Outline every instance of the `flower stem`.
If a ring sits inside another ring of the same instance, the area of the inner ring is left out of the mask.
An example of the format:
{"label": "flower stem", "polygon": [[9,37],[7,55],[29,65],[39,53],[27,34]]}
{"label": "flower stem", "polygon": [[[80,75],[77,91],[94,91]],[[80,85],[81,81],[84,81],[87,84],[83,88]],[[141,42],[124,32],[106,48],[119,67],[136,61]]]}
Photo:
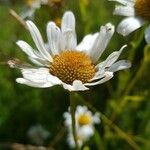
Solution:
{"label": "flower stem", "polygon": [[76,106],[75,103],[75,92],[70,92],[70,109],[72,121],[72,131],[75,144],[76,148],[76,150],[80,150],[77,140],[76,130],[76,126],[75,113]]}

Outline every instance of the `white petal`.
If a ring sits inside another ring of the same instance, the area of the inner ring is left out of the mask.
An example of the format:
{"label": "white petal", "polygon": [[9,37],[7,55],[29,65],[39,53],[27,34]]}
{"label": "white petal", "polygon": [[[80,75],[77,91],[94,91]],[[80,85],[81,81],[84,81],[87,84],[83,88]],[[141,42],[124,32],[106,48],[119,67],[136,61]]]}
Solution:
{"label": "white petal", "polygon": [[104,77],[105,75],[105,69],[104,71],[105,68],[102,69],[104,70],[99,71],[101,70],[99,70],[91,80],[88,81],[91,82],[92,82],[92,81],[100,79]]}
{"label": "white petal", "polygon": [[134,6],[135,4],[135,0],[108,0],[111,1],[115,1],[120,3],[124,5],[130,6]]}
{"label": "white petal", "polygon": [[127,45],[124,45],[124,47],[123,45],[119,51],[115,51],[108,56],[106,60],[98,64],[96,67],[98,70],[98,72],[101,72],[102,69],[102,72],[105,68],[109,67],[117,60],[124,49],[125,47],[126,49]]}
{"label": "white petal", "polygon": [[72,85],[67,84],[63,83],[64,90],[65,89],[71,91],[84,91],[89,89],[83,85],[81,81],[77,80],[75,80]]}
{"label": "white petal", "polygon": [[96,39],[99,34],[100,33],[96,33],[94,34],[89,34],[85,36],[81,42],[76,48],[77,50],[81,51],[85,51],[87,54],[93,45]]}
{"label": "white petal", "polygon": [[113,77],[113,72],[106,72],[105,75],[106,76],[102,79],[96,82],[94,82],[83,84],[86,86],[92,86],[96,85],[101,84],[109,80]]}
{"label": "white petal", "polygon": [[63,38],[63,42],[64,46],[63,49],[66,50],[64,49],[74,50],[76,48],[77,42],[76,34],[75,29],[75,19],[74,15],[71,11],[67,11],[64,15],[62,19],[61,30],[62,30]]}
{"label": "white petal", "polygon": [[90,50],[89,51],[89,55],[92,59],[94,63],[97,61],[107,46],[114,32],[114,26],[112,24],[108,23],[104,26],[101,26],[99,35],[97,37]]}
{"label": "white petal", "polygon": [[19,42],[18,40],[16,44],[29,56],[34,58],[38,58],[34,53],[34,49],[27,43],[24,41],[19,40]]}
{"label": "white petal", "polygon": [[77,106],[76,111],[77,115],[79,116],[87,112],[88,110],[89,109],[85,106]]}
{"label": "white petal", "polygon": [[29,57],[30,61],[36,65],[40,66],[44,66],[49,67],[50,65],[48,61],[38,58],[35,58]]}
{"label": "white petal", "polygon": [[32,69],[22,69],[21,71],[22,73],[24,78],[33,82],[41,83],[40,82],[42,83],[45,82],[49,81],[47,79],[47,78],[49,75],[49,70],[46,68],[42,68],[36,69],[30,68]]}
{"label": "white petal", "polygon": [[82,137],[84,141],[88,140],[94,133],[94,130],[92,126],[86,125],[88,126],[83,126],[79,128],[79,132],[78,132],[80,137]]}
{"label": "white petal", "polygon": [[36,83],[45,82],[50,82],[52,84],[57,85],[55,84],[60,84],[62,83],[61,80],[60,80],[56,77],[52,75],[49,73],[49,69],[45,68],[33,69],[34,68],[30,69],[22,69],[22,73],[24,78],[33,82],[38,82]]}
{"label": "white petal", "polygon": [[41,35],[38,29],[33,22],[29,21],[26,21],[26,23],[30,32],[31,35],[39,51],[44,58],[49,61],[52,62],[53,60],[51,56],[45,48],[45,46]]}
{"label": "white petal", "polygon": [[115,15],[128,16],[135,16],[135,9],[133,7],[127,6],[116,6],[114,11],[113,14]]}
{"label": "white petal", "polygon": [[108,70],[108,71],[113,72],[115,72],[121,70],[126,69],[131,67],[131,63],[129,61],[125,60],[121,60],[119,61],[118,61],[111,66]]}
{"label": "white petal", "polygon": [[54,22],[49,22],[47,26],[47,32],[48,40],[50,48],[51,51],[53,55],[55,55],[59,54],[60,48],[60,44],[61,34],[60,29],[56,26]]}
{"label": "white petal", "polygon": [[53,86],[54,85],[49,82],[48,82],[44,83],[46,82],[40,83],[33,82],[23,78],[17,78],[16,81],[18,83],[27,85],[33,87],[41,88],[45,88]]}
{"label": "white petal", "polygon": [[44,66],[43,67],[47,65],[41,63],[35,59],[31,57],[29,57],[30,61],[36,65],[40,66]]}
{"label": "white petal", "polygon": [[101,120],[100,119],[100,113],[98,113],[96,112],[93,117],[93,121],[95,124],[99,124]]}
{"label": "white petal", "polygon": [[[72,133],[72,131],[70,131],[67,138],[67,141],[69,145],[72,149],[75,148],[76,145],[75,144],[74,139]],[[79,136],[78,140],[77,140],[79,148],[80,146],[81,148],[83,144],[83,140],[82,137],[80,137],[78,133],[77,131],[77,136]]]}
{"label": "white petal", "polygon": [[136,17],[128,17],[125,19],[119,24],[117,28],[117,32],[123,35],[123,36],[127,36],[128,35],[132,32],[141,27],[144,23],[145,22],[141,19]]}
{"label": "white petal", "polygon": [[47,76],[47,81],[52,83],[53,84],[58,85],[62,84],[62,81],[57,77],[50,74]]}
{"label": "white petal", "polygon": [[145,31],[145,39],[147,43],[150,43],[150,27],[149,25]]}

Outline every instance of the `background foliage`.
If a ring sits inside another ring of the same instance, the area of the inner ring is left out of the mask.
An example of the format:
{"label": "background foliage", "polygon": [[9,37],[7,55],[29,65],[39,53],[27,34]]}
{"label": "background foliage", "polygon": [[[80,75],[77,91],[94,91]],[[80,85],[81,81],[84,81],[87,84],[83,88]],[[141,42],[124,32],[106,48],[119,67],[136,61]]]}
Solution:
{"label": "background foliage", "polygon": [[[96,132],[93,138],[89,142],[85,144],[84,150],[96,150],[94,149],[103,150],[111,149],[118,150],[135,149],[150,150],[150,118],[150,80],[149,76],[150,70],[150,46],[146,44],[143,38],[143,29],[140,29],[126,38],[124,38],[116,33],[115,33],[107,49],[103,55],[100,61],[106,58],[112,51],[117,50],[124,44],[128,43],[128,47],[121,56],[123,58],[128,58],[132,63],[131,69],[118,72],[112,80],[102,85],[99,85],[86,92],[80,93],[80,96],[77,100],[77,104],[87,105],[94,111],[98,111],[102,112],[102,121],[100,125],[96,126]],[[44,141],[44,146],[59,150],[63,150],[69,149],[65,139],[66,135],[65,129],[63,126],[64,121],[63,114],[68,109],[69,103],[69,93],[62,88],[58,86],[46,89],[37,89],[15,83],[15,78],[19,77],[22,74],[17,70],[10,69],[4,62],[12,58],[18,58],[23,61],[28,61],[26,55],[16,46],[15,42],[20,39],[27,41],[32,44],[34,44],[27,30],[20,25],[18,21],[9,14],[9,9],[14,9],[18,14],[25,8],[25,1],[21,0],[1,0],[0,3],[0,150],[9,149],[12,143],[33,144],[27,136],[27,132],[31,126],[40,124],[51,133],[48,139]],[[85,34],[95,32],[99,30],[100,26],[108,22],[112,22],[113,24],[117,25],[121,19],[117,16],[112,16],[112,12],[114,8],[114,3],[103,0],[67,0],[61,5],[43,6],[38,10],[36,11],[34,21],[39,28],[46,42],[46,32],[45,30],[47,22],[51,20],[55,20],[61,17],[65,10],[72,10],[76,17],[78,41],[79,42]]]}

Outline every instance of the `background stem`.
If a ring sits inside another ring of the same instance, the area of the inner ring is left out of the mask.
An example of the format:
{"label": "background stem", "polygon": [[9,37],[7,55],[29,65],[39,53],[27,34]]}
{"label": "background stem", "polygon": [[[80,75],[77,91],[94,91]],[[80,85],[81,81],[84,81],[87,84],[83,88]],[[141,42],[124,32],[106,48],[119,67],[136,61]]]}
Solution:
{"label": "background stem", "polygon": [[70,109],[72,121],[72,131],[75,144],[76,148],[76,150],[80,150],[77,140],[76,130],[76,126],[75,113],[76,106],[75,103],[75,92],[70,92]]}

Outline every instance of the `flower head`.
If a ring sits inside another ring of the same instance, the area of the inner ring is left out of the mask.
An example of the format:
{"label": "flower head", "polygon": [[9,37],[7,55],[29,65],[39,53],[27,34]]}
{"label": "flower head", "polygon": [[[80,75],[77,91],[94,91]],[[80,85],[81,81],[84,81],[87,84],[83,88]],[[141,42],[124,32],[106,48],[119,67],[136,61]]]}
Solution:
{"label": "flower head", "polygon": [[[150,21],[150,1],[148,0],[111,0],[118,2],[122,4],[120,7],[120,5],[115,7],[114,14],[117,15],[125,16],[128,17],[122,20],[117,29],[118,33],[123,34],[121,35],[125,36],[129,35],[132,32],[136,30],[145,24],[145,23]],[[145,38],[147,43],[150,43],[150,27],[149,25],[145,31]]]}
{"label": "flower head", "polygon": [[[113,77],[113,73],[119,70],[125,69],[131,66],[128,61],[124,60],[117,61],[118,58],[123,50],[127,46],[123,46],[119,51],[116,51],[109,55],[108,58],[100,63],[97,63],[99,58],[107,46],[114,32],[114,26],[109,23],[104,26],[101,26],[100,31],[94,34],[90,34],[86,35],[81,43],[77,45],[77,41],[75,29],[75,17],[71,11],[67,11],[62,18],[61,29],[53,22],[48,23],[47,27],[48,47],[44,43],[42,37],[38,29],[33,22],[29,21],[26,22],[28,28],[36,46],[37,50],[34,49],[28,44],[24,41],[18,41],[17,44],[28,56],[31,61],[39,67],[29,67],[21,65],[20,66],[17,64],[16,66],[20,68],[23,75],[23,78],[18,78],[17,81],[19,83],[28,85],[34,87],[44,88],[49,87],[56,85],[62,85],[66,89],[70,91],[79,91],[88,90],[90,86],[92,86],[103,83],[107,81]],[[9,61],[10,66],[15,66],[15,63]]]}
{"label": "flower head", "polygon": [[[76,127],[77,140],[80,147],[82,146],[84,142],[88,141],[91,136],[93,136],[94,132],[94,125],[100,123],[100,117],[99,113],[92,114],[92,112],[85,106],[77,106],[75,113]],[[67,140],[70,146],[72,147],[76,146],[75,145],[72,133],[72,125],[71,116],[70,112],[66,112],[64,113],[65,123],[66,128],[67,126],[68,132],[68,136]]]}

